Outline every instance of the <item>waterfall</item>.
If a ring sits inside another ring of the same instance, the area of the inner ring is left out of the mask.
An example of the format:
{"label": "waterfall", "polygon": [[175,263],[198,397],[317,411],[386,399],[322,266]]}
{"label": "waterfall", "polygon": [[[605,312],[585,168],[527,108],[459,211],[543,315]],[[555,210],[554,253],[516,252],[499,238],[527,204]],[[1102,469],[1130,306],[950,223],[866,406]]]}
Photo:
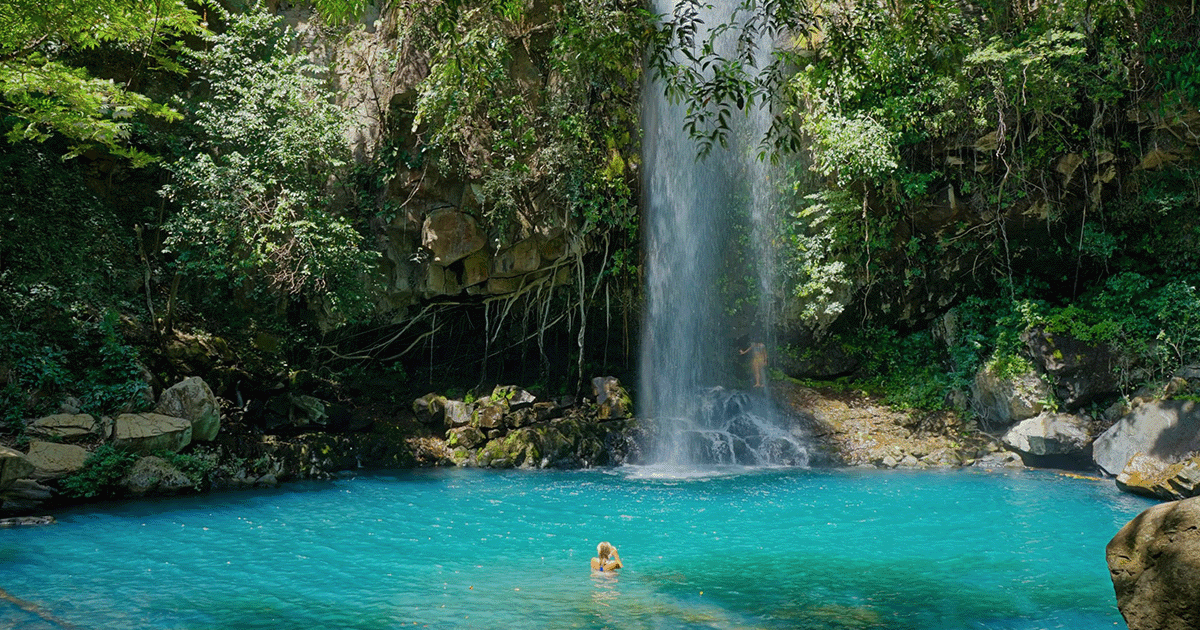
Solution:
{"label": "waterfall", "polygon": [[[775,256],[771,247],[776,204],[773,168],[757,157],[759,143],[772,122],[769,107],[753,106],[730,122],[731,132],[728,147],[715,146],[706,158],[698,159],[698,145],[684,128],[687,102],[671,103],[662,87],[649,76],[642,92],[643,154],[643,209],[647,300],[640,360],[639,417],[652,419],[658,428],[649,453],[655,463],[682,466],[714,464],[765,465],[807,465],[807,450],[799,430],[787,430],[764,391],[730,393],[723,387],[738,379],[744,364],[737,347],[754,340],[770,344],[774,323]],[[737,0],[724,0],[700,7],[703,29],[731,21]],[[655,13],[671,15],[674,0],[654,0]],[[719,52],[731,52],[735,36],[727,32],[717,42]],[[766,41],[759,49],[760,64],[769,59],[771,48]],[[708,34],[699,32],[695,41],[701,42]]]}

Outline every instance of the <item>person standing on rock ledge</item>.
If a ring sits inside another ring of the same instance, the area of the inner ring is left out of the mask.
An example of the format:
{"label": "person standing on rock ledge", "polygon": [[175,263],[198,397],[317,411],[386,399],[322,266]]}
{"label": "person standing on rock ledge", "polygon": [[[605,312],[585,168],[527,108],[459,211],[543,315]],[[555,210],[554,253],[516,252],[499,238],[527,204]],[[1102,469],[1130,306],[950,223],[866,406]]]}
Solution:
{"label": "person standing on rock ledge", "polygon": [[766,368],[768,361],[768,356],[765,344],[761,342],[751,342],[750,346],[744,350],[740,350],[740,354],[744,355],[750,352],[750,365],[755,381],[753,388],[764,388],[766,380]]}
{"label": "person standing on rock ledge", "polygon": [[605,541],[598,544],[597,551],[597,557],[591,558],[591,566],[592,570],[601,572],[612,571],[623,567],[618,551],[609,542]]}

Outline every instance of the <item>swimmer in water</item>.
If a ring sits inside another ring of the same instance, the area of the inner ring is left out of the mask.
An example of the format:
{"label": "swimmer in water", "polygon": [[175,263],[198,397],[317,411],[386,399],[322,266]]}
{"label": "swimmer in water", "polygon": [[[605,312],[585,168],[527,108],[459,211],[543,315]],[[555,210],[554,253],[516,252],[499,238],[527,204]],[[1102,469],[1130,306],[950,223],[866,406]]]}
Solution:
{"label": "swimmer in water", "polygon": [[593,571],[598,571],[602,572],[615,570],[623,567],[618,551],[608,541],[599,543],[597,550],[597,557],[591,558],[591,567]]}

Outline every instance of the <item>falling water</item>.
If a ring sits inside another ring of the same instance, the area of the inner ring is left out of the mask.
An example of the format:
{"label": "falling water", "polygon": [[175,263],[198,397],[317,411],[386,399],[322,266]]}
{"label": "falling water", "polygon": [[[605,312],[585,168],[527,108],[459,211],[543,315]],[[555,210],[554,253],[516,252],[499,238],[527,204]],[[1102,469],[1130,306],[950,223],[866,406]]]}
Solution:
{"label": "falling water", "polygon": [[[650,449],[655,463],[683,466],[711,464],[768,465],[808,465],[808,454],[798,429],[789,429],[764,392],[731,392],[723,388],[745,374],[737,346],[751,340],[769,342],[775,319],[771,289],[774,284],[774,256],[770,247],[775,193],[770,164],[757,158],[758,145],[770,123],[770,109],[755,106],[732,122],[729,147],[716,146],[705,159],[698,159],[698,145],[683,128],[687,104],[670,102],[661,85],[651,82],[643,89],[644,213],[646,229],[647,309],[642,343],[639,416],[656,420],[658,433]],[[708,28],[731,21],[737,1],[727,0],[701,8],[700,22]],[[654,0],[655,12],[669,15],[674,11],[674,0]],[[716,45],[732,48],[734,36],[728,33]],[[765,60],[770,54],[770,45],[762,45],[758,54]],[[736,297],[742,302],[738,309],[729,303]],[[700,31],[697,42],[708,36]]]}

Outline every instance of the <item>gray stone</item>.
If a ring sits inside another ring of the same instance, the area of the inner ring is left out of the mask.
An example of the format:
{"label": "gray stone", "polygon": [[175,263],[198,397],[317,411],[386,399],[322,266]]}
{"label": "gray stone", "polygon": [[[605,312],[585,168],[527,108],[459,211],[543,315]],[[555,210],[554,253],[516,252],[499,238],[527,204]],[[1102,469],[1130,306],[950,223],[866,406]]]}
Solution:
{"label": "gray stone", "polygon": [[0,446],[0,490],[8,488],[14,484],[17,480],[27,477],[34,472],[35,467],[23,453],[7,447]]}
{"label": "gray stone", "polygon": [[192,439],[198,441],[209,441],[215,438],[220,428],[220,414],[218,402],[208,385],[198,377],[189,377],[164,391],[160,397],[155,411],[159,414],[187,419],[192,425]]}
{"label": "gray stone", "polygon": [[1153,401],[1142,403],[1097,438],[1093,444],[1093,459],[1100,468],[1110,475],[1119,475],[1137,452],[1166,463],[1175,463],[1200,450],[1200,409],[1192,401]]}
{"label": "gray stone", "polygon": [[54,439],[60,441],[73,441],[103,439],[107,438],[111,429],[107,424],[88,414],[58,414],[32,420],[27,424],[26,432],[31,436]]}
{"label": "gray stone", "polygon": [[1019,451],[1037,456],[1075,454],[1084,450],[1092,440],[1089,427],[1091,422],[1086,418],[1074,415],[1043,412],[1035,417],[1022,421],[1008,430],[1001,439],[1007,445]]}
{"label": "gray stone", "polygon": [[443,208],[429,212],[422,227],[422,245],[433,254],[432,261],[443,267],[483,249],[486,244],[486,236],[474,218],[469,215],[452,208]]}
{"label": "gray stone", "polygon": [[1106,558],[1119,609],[1130,630],[1196,630],[1200,617],[1200,497],[1160,504],[1147,509],[1123,527],[1106,546]]}
{"label": "gray stone", "polygon": [[32,477],[39,480],[52,479],[58,479],[80,470],[89,455],[88,451],[77,445],[53,443],[41,441],[30,441],[27,459],[36,467]]}
{"label": "gray stone", "polygon": [[446,398],[434,393],[430,393],[414,400],[413,405],[413,411],[418,420],[424,424],[432,426],[439,426],[444,423]]}
{"label": "gray stone", "polygon": [[1049,376],[1058,399],[1066,409],[1077,409],[1103,397],[1114,395],[1118,392],[1117,363],[1116,355],[1108,345],[1083,342],[1067,334],[1047,331],[1042,327],[1032,327],[1021,336],[1035,363]]}
{"label": "gray stone", "polygon": [[115,421],[112,443],[115,447],[135,452],[147,453],[162,450],[177,452],[181,450],[191,442],[192,428],[191,422],[184,419],[152,413],[143,414],[121,414]]}
{"label": "gray stone", "polygon": [[1032,371],[1010,376],[1002,376],[997,373],[992,365],[987,365],[977,373],[971,389],[972,397],[972,407],[977,414],[990,424],[1005,427],[1035,416],[1044,411],[1046,402],[1051,399],[1053,393],[1050,387],[1040,375]]}
{"label": "gray stone", "polygon": [[521,275],[535,271],[541,266],[541,260],[538,241],[532,237],[518,242],[507,248],[496,253],[492,260],[490,274],[491,278],[507,278]]}
{"label": "gray stone", "polygon": [[446,428],[455,428],[470,425],[472,414],[472,406],[462,401],[454,400],[447,400],[445,404],[444,420]]}
{"label": "gray stone", "polygon": [[991,469],[996,468],[1024,468],[1024,462],[1018,454],[1006,451],[990,453],[978,458],[974,465],[978,467]]}
{"label": "gray stone", "polygon": [[619,419],[631,417],[633,410],[632,400],[620,383],[615,377],[596,377],[592,379],[593,389],[593,394],[597,402],[597,418],[602,420],[607,419]]}
{"label": "gray stone", "polygon": [[529,392],[515,385],[507,385],[505,386],[496,386],[493,390],[491,397],[491,401],[503,401],[510,411],[514,411],[532,406],[537,400],[535,396]]}
{"label": "gray stone", "polygon": [[469,449],[473,449],[484,443],[487,439],[483,432],[478,428],[471,426],[463,426],[451,429],[448,435],[448,442],[453,446],[461,447]]}
{"label": "gray stone", "polygon": [[480,407],[476,411],[476,419],[473,424],[482,430],[497,429],[505,426],[504,422],[504,418],[506,411],[506,406],[500,403],[490,403]]}

